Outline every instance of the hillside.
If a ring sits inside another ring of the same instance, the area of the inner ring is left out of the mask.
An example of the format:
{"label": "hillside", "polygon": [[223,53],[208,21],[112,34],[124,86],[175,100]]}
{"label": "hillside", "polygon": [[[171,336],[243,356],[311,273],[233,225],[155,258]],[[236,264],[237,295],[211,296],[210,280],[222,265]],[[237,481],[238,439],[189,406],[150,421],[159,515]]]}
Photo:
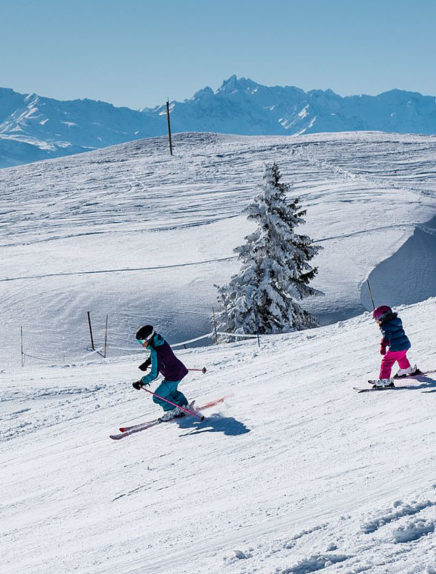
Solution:
{"label": "hillside", "polygon": [[[392,90],[375,96],[361,95],[343,97],[330,90],[313,90],[306,92],[294,86],[264,86],[249,79],[231,76],[216,90],[205,87],[183,102],[171,101],[172,132],[207,132],[249,135],[296,135],[327,132],[374,131],[419,134],[436,134],[436,97],[399,90]],[[10,89],[0,88],[0,168],[92,150],[134,140],[167,134],[166,106],[134,110],[124,107],[115,107],[105,102],[89,100],[60,101],[35,94],[19,94]]]}
{"label": "hillside", "polygon": [[[391,574],[434,574],[436,545],[434,424],[436,379],[434,371],[418,380],[401,380],[401,390],[358,394],[351,388],[377,375],[379,330],[368,313],[341,323],[290,335],[262,337],[260,349],[255,341],[178,352],[188,367],[208,366],[207,375],[191,374],[182,385],[184,391],[199,403],[230,394],[223,406],[208,410],[205,422],[183,419],[143,431],[116,442],[108,438],[119,426],[156,417],[157,409],[145,393],[132,390],[130,383],[138,377],[139,356],[51,368],[24,368],[0,374],[2,394],[0,458],[3,526],[2,565],[9,574],[71,574],[155,574],[205,572],[212,574],[307,574],[313,572]],[[435,369],[434,326],[435,298],[399,310],[414,347],[409,356],[423,369]]]}
{"label": "hillside", "polygon": [[[89,153],[0,170],[0,275],[1,361],[0,448],[2,508],[2,566],[10,574],[189,574],[306,574],[310,573],[435,574],[435,504],[434,399],[436,390],[434,332],[436,311],[435,254],[436,137],[427,136],[348,133],[282,137],[252,137],[181,133],[175,139],[175,157],[169,157],[165,138],[147,139]],[[181,388],[200,405],[225,395],[225,402],[205,412],[207,420],[201,423],[189,418],[157,426],[115,442],[108,437],[120,426],[155,418],[160,412],[146,393],[132,388],[145,354],[133,338],[138,326],[152,322],[172,344],[209,334],[217,284],[225,283],[239,269],[233,250],[252,228],[241,212],[261,184],[265,163],[278,162],[283,177],[307,209],[305,231],[324,247],[314,262],[320,269],[313,285],[326,295],[303,303],[324,325],[316,329],[246,341],[214,346],[210,336],[176,351],[189,368],[208,367],[205,375],[191,371]],[[413,345],[409,358],[428,373],[416,380],[401,380],[401,389],[357,395],[353,388],[378,375],[380,332],[371,318],[366,278],[370,277],[376,302],[397,306]],[[91,312],[97,349],[103,348],[105,316],[109,315],[108,358],[90,351],[87,311]]]}
{"label": "hillside", "polygon": [[97,348],[103,344],[105,317],[109,315],[109,357],[136,350],[133,335],[138,325],[149,321],[163,329],[173,343],[210,333],[212,308],[216,303],[216,284],[224,284],[239,267],[232,249],[241,244],[251,227],[241,212],[261,184],[265,162],[278,161],[285,182],[291,183],[307,211],[305,231],[324,248],[313,262],[320,268],[313,285],[324,292],[326,296],[303,302],[324,324],[351,317],[371,308],[365,283],[370,273],[396,256],[394,271],[374,278],[374,295],[378,303],[413,303],[435,295],[434,254],[436,250],[434,226],[436,174],[434,164],[436,138],[371,134],[312,135],[291,139],[188,134],[176,136],[174,157],[169,157],[165,138],[145,140],[77,156],[0,171],[0,248],[2,267],[0,278],[1,356],[3,365],[20,365],[20,327],[23,327],[26,364],[71,363],[85,358],[90,343],[86,312],[91,311]]}

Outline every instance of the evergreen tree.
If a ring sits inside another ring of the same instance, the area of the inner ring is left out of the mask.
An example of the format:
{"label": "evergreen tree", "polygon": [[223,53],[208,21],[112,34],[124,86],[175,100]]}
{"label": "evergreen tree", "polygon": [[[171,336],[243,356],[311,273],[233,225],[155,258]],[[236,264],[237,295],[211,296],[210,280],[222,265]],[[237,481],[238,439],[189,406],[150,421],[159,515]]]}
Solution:
{"label": "evergreen tree", "polygon": [[316,319],[295,301],[314,295],[322,295],[322,293],[310,287],[309,283],[317,273],[317,268],[311,267],[308,263],[321,248],[313,245],[312,240],[307,236],[295,234],[294,228],[304,222],[305,211],[297,198],[288,203],[286,193],[290,191],[290,186],[280,182],[280,176],[278,165],[266,166],[262,190],[245,210],[249,219],[257,221],[258,227],[255,232],[245,237],[246,243],[234,250],[242,264],[239,274],[232,277],[228,285],[218,288],[218,299],[223,309],[218,315],[219,327],[227,332],[250,333],[277,333],[313,327],[317,325]]}

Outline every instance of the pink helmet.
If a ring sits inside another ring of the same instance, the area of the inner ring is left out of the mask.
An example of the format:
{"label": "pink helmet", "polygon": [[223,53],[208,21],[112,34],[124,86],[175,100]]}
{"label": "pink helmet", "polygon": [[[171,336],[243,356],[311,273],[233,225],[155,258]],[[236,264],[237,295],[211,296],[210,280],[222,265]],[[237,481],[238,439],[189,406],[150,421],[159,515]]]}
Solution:
{"label": "pink helmet", "polygon": [[374,310],[372,315],[374,320],[378,321],[382,319],[387,315],[392,312],[392,309],[388,306],[383,305],[378,307]]}

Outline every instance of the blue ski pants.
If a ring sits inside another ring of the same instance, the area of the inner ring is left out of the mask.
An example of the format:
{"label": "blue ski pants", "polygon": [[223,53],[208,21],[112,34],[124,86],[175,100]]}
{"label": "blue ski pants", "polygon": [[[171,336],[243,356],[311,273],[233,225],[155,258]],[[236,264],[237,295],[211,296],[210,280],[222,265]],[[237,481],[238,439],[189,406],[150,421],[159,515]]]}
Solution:
{"label": "blue ski pants", "polygon": [[[185,407],[189,404],[184,394],[177,390],[177,387],[181,381],[171,381],[163,380],[161,384],[156,388],[155,393],[163,398],[168,400],[177,405]],[[154,402],[162,407],[164,411],[168,411],[176,408],[171,404],[165,401],[154,395],[153,400]]]}

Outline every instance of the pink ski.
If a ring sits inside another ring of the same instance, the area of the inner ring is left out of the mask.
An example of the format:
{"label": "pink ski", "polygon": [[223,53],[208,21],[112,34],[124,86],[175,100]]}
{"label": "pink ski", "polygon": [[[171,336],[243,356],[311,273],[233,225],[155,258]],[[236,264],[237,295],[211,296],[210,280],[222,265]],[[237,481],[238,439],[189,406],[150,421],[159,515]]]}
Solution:
{"label": "pink ski", "polygon": [[[174,422],[180,420],[180,417],[176,417],[167,421],[163,421],[159,418],[148,421],[131,426],[124,427],[120,427],[120,434],[114,435],[110,435],[110,438],[114,440],[119,440],[134,433],[142,431],[162,423],[163,422]],[[221,397],[221,398],[211,401],[205,404],[200,407],[195,409],[195,411],[202,411],[217,405],[223,402],[228,397]],[[202,421],[204,418],[202,416]]]}

